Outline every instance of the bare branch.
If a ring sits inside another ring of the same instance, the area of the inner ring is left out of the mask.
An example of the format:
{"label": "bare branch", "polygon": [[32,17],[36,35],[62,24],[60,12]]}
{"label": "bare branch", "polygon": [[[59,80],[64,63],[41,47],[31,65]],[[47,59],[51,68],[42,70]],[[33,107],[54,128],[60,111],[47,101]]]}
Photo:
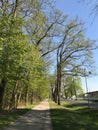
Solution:
{"label": "bare branch", "polygon": [[18,9],[19,1],[20,0],[16,0],[15,5],[14,12],[13,16],[14,16],[15,19],[16,17]]}

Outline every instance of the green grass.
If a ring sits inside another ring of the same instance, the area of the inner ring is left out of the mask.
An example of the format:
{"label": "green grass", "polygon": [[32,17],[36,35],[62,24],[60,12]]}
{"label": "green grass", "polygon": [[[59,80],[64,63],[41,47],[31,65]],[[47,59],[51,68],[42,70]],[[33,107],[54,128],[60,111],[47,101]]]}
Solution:
{"label": "green grass", "polygon": [[21,108],[14,110],[16,111],[7,112],[9,111],[4,111],[0,112],[0,129],[14,121],[20,116],[26,113],[34,107],[36,107],[34,106],[38,104],[39,103],[36,104],[27,106],[27,107],[23,109],[19,109]]}
{"label": "green grass", "polygon": [[62,102],[62,106],[59,106],[52,102],[50,102],[50,104],[51,110],[50,108],[51,116],[52,120],[53,130],[98,130],[98,110],[90,109],[84,106],[76,104],[72,104],[67,102],[66,104],[66,102]]}

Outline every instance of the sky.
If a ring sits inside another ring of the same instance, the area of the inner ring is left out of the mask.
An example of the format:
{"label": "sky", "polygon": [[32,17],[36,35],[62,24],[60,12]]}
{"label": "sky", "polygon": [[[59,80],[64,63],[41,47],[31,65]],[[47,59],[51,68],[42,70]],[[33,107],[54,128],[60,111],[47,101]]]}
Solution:
{"label": "sky", "polygon": [[[98,14],[95,18],[93,14],[91,16],[90,13],[91,15],[92,5],[95,3],[91,4],[86,4],[86,3],[84,4],[83,2],[79,2],[79,0],[56,0],[56,8],[60,10],[65,14],[69,16],[69,19],[75,19],[78,15],[78,18],[82,20],[84,23],[85,21],[84,27],[86,30],[86,36],[92,40],[98,40]],[[98,91],[98,75],[96,75],[96,76],[88,78],[87,79],[87,85],[89,93],[91,91]],[[97,73],[98,71],[98,50],[97,50],[95,51],[94,52],[94,57],[96,68],[95,67]],[[86,79],[82,78],[82,85],[85,92],[87,92],[86,87],[85,80]]]}

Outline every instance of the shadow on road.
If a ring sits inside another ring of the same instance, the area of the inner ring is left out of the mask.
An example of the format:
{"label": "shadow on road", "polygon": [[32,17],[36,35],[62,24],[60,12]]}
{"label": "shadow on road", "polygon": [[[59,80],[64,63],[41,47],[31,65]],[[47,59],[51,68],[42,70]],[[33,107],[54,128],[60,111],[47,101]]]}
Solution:
{"label": "shadow on road", "polygon": [[[9,125],[3,129],[1,130],[33,130],[31,129],[38,130],[45,130],[43,129],[51,130],[51,124],[50,115],[50,111],[49,109],[45,110],[37,110],[33,109],[31,110],[25,114],[23,115],[14,122],[13,122]],[[24,110],[22,109],[23,110],[18,110],[20,111]]]}

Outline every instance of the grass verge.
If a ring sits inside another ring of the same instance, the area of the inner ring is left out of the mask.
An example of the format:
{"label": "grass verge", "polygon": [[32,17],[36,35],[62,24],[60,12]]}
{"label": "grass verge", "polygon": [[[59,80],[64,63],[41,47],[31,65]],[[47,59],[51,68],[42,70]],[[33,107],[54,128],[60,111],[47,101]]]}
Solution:
{"label": "grass verge", "polygon": [[9,112],[4,110],[5,111],[0,112],[0,129],[1,129],[5,126],[6,126],[17,119],[18,117],[26,113],[37,105],[39,103],[36,104],[27,106],[27,107],[22,109],[20,108],[19,108],[14,111]]}
{"label": "grass verge", "polygon": [[98,110],[90,109],[87,107],[76,104],[72,104],[68,102],[66,102],[68,103],[64,102],[63,101],[61,106],[56,105],[55,103],[50,101],[50,106],[51,110],[50,108],[51,116],[52,120],[53,130],[98,130]]}

